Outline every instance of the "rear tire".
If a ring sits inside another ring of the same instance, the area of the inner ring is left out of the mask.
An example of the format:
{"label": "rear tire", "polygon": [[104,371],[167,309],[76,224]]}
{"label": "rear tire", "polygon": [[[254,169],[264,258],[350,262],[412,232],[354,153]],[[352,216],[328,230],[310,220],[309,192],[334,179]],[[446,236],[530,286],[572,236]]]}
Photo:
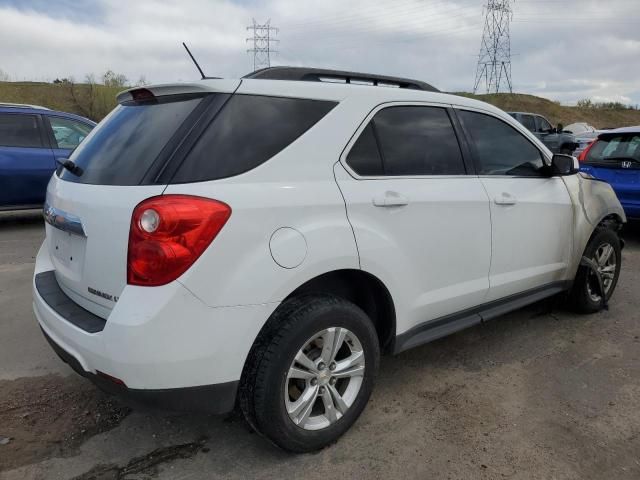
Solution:
{"label": "rear tire", "polygon": [[239,402],[246,419],[255,430],[283,449],[294,452],[308,452],[320,449],[334,442],[351,427],[363,410],[370,396],[379,364],[380,350],[375,328],[366,314],[354,304],[338,297],[327,295],[315,295],[295,298],[282,304],[268,322],[253,346],[243,372],[239,393]]}
{"label": "rear tire", "polygon": [[[616,287],[621,267],[621,247],[620,240],[616,232],[609,228],[599,227],[589,242],[583,255],[599,263],[605,288],[606,300],[610,299]],[[599,311],[602,304],[595,274],[587,267],[580,265],[570,295],[571,306],[578,312],[587,314]]]}

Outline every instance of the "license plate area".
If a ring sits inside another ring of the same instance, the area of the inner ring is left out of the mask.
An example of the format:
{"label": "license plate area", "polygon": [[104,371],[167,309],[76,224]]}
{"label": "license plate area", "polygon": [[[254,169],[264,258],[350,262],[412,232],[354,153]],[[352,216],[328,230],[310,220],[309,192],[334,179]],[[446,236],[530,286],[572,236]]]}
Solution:
{"label": "license plate area", "polygon": [[47,236],[49,244],[49,251],[56,270],[62,277],[73,282],[79,282],[81,279],[86,247],[86,238],[69,232],[63,231],[47,226]]}

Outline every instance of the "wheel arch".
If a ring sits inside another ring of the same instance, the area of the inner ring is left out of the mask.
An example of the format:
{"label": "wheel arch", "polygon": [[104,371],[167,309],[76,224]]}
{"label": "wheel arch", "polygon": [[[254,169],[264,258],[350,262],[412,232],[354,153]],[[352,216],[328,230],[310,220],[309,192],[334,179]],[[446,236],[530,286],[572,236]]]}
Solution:
{"label": "wheel arch", "polygon": [[341,269],[324,273],[310,279],[298,287],[285,298],[283,303],[292,298],[303,295],[318,294],[330,294],[346,299],[359,307],[369,316],[375,327],[379,339],[381,352],[386,353],[392,352],[396,334],[396,312],[393,298],[384,283],[374,275],[365,271],[356,269]]}

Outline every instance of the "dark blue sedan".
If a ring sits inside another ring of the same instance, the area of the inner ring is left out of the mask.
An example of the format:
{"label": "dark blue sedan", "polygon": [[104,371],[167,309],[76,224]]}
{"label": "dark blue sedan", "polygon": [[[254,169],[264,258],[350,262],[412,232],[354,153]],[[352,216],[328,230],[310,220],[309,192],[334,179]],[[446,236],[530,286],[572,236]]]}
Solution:
{"label": "dark blue sedan", "polygon": [[602,132],[589,147],[580,154],[581,170],[609,183],[616,193],[629,219],[640,220],[640,127],[626,127]]}
{"label": "dark blue sedan", "polygon": [[80,116],[31,105],[0,103],[0,210],[9,210],[33,208],[40,208],[44,202],[48,182],[57,165],[56,160],[67,158],[71,152],[90,132],[96,124],[92,121]]}

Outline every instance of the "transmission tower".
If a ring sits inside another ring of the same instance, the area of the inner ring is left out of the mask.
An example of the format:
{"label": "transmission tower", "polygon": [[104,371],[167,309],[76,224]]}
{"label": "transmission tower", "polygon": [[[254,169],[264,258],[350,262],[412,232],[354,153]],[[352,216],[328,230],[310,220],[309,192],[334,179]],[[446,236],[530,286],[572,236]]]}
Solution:
{"label": "transmission tower", "polygon": [[474,87],[474,94],[483,89],[488,93],[498,93],[503,85],[512,94],[510,35],[510,24],[512,17],[511,0],[487,0],[485,11],[485,23],[476,72]]}
{"label": "transmission tower", "polygon": [[246,50],[250,53],[253,53],[253,67],[254,71],[261,68],[270,67],[270,61],[271,53],[277,53],[277,50],[272,49],[272,43],[276,43],[280,41],[274,38],[278,34],[278,29],[270,25],[270,19],[264,24],[257,24],[254,18],[253,20],[253,24],[247,27],[247,31],[253,31],[253,37],[247,38],[247,42],[252,42],[253,48]]}

